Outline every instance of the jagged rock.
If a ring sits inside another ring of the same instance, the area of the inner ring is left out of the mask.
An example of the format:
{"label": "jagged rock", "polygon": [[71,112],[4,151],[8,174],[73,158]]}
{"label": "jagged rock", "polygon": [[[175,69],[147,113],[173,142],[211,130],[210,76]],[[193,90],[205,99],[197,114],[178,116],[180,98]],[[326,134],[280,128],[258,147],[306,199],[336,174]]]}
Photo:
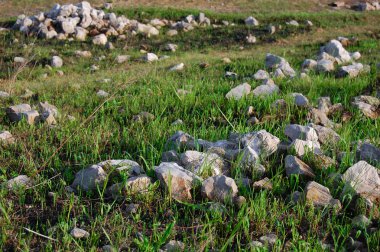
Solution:
{"label": "jagged rock", "polygon": [[176,151],[172,150],[164,152],[163,151],[161,161],[164,162],[174,162],[180,165],[181,165],[180,157],[179,155]]}
{"label": "jagged rock", "polygon": [[213,176],[221,174],[225,168],[225,165],[223,159],[215,153],[203,153],[196,151],[187,151],[181,155],[181,162],[185,168],[193,172],[198,175],[207,174],[211,174]]}
{"label": "jagged rock", "polygon": [[295,139],[290,145],[288,148],[289,149],[294,149],[296,155],[301,157],[305,155],[306,153],[310,152],[314,154],[321,154],[320,146],[318,142],[316,142],[308,140],[306,141],[298,139]]}
{"label": "jagged rock", "polygon": [[316,142],[318,141],[318,136],[316,132],[312,127],[299,125],[297,124],[290,124],[285,127],[285,135],[288,136],[291,140],[295,140],[297,139]]}
{"label": "jagged rock", "polygon": [[273,185],[269,178],[265,177],[265,178],[260,180],[253,183],[253,188],[258,189],[262,189],[271,190],[273,189]]}
{"label": "jagged rock", "polygon": [[[312,108],[309,112],[309,116],[310,116],[312,121],[314,124],[321,125],[327,127],[332,128],[338,125],[333,122],[327,117],[326,113],[318,109]],[[332,107],[329,110],[329,114],[330,112],[330,111]]]}
{"label": "jagged rock", "polygon": [[287,176],[289,176],[295,174],[304,175],[308,177],[313,178],[315,177],[315,175],[312,169],[305,163],[301,160],[294,156],[288,155],[285,159],[285,167]]}
{"label": "jagged rock", "polygon": [[87,238],[91,235],[88,232],[82,229],[78,228],[77,229],[76,227],[72,229],[70,233],[71,236],[77,239],[86,238]]}
{"label": "jagged rock", "polygon": [[219,175],[217,176],[209,177],[209,178],[204,181],[203,180],[201,191],[202,195],[207,198],[213,201],[217,201],[223,203],[230,202],[236,197],[238,193],[238,189],[236,184],[234,180],[233,179],[223,175]]}
{"label": "jagged rock", "polygon": [[294,98],[295,105],[299,107],[307,107],[309,105],[309,101],[308,100],[303,94],[299,93],[293,93],[292,95]]}
{"label": "jagged rock", "polygon": [[380,115],[380,99],[376,98],[377,97],[367,96],[362,95],[354,98],[354,101],[351,103],[360,110],[366,116],[372,119],[377,119]]}
{"label": "jagged rock", "polygon": [[117,172],[122,173],[126,173],[125,172],[130,176],[135,175],[139,175],[144,172],[143,168],[136,162],[131,160],[125,159],[114,159],[110,160],[102,161],[96,165],[100,166],[105,169],[111,168],[116,170]]}
{"label": "jagged rock", "polygon": [[345,182],[345,186],[343,190],[344,193],[352,193],[360,195],[362,197],[371,201],[377,201],[380,197],[380,178],[377,169],[364,161],[360,161],[355,164],[348,169],[346,171],[343,175],[343,181]]}
{"label": "jagged rock", "polygon": [[277,235],[272,233],[265,235],[260,237],[259,240],[260,242],[266,246],[270,247],[270,248],[274,246],[277,240]]}
{"label": "jagged rock", "polygon": [[309,124],[316,132],[318,136],[318,139],[321,144],[336,144],[341,140],[339,135],[333,130],[330,128],[329,128],[322,126],[313,124]]}
{"label": "jagged rock", "polygon": [[169,71],[180,71],[184,69],[184,63],[180,63],[175,65],[174,65],[169,68]]}
{"label": "jagged rock", "polygon": [[315,69],[317,72],[321,72],[323,73],[327,72],[331,72],[335,70],[334,62],[328,59],[322,59],[318,61],[316,66]]}
{"label": "jagged rock", "polygon": [[345,50],[341,43],[337,40],[331,40],[330,42],[325,45],[322,49],[323,52],[325,52],[330,55],[337,59],[340,63],[346,63],[351,61],[351,57],[348,51]]}
{"label": "jagged rock", "polygon": [[30,105],[26,104],[20,104],[18,105],[12,106],[6,109],[6,111],[7,115],[11,122],[17,122],[21,121],[25,119],[27,123],[31,125],[39,121],[39,113],[36,111],[31,109]]}
{"label": "jagged rock", "polygon": [[351,78],[357,77],[363,70],[364,68],[363,64],[359,63],[353,63],[355,64],[340,67],[338,70],[337,76],[340,77],[347,77],[347,76]]}
{"label": "jagged rock", "polygon": [[90,191],[95,189],[99,186],[101,188],[106,180],[107,176],[102,167],[98,165],[92,165],[88,167],[78,172],[75,176],[75,178],[71,186],[72,188],[76,189],[78,188],[85,191]]}
{"label": "jagged rock", "polygon": [[247,83],[243,83],[236,87],[231,89],[226,95],[226,98],[229,99],[233,99],[238,100],[245,96],[249,94],[251,90],[251,86]]}
{"label": "jagged rock", "polygon": [[317,61],[316,61],[312,59],[306,59],[302,64],[301,68],[304,70],[306,69],[309,70],[316,70],[317,65]]}
{"label": "jagged rock", "polygon": [[331,108],[332,104],[330,98],[331,97],[322,97],[318,98],[318,110],[319,110],[327,115],[328,113],[329,115],[330,106]]}
{"label": "jagged rock", "polygon": [[288,22],[285,23],[288,25],[294,26],[298,27],[299,25],[299,24],[296,20],[292,20]]}
{"label": "jagged rock", "polygon": [[165,45],[164,50],[167,51],[175,52],[177,50],[178,46],[178,45],[170,43],[169,43]]}
{"label": "jagged rock", "polygon": [[330,193],[330,190],[326,187],[313,181],[307,183],[305,190],[305,199],[312,204],[317,207],[332,207],[338,210],[341,208],[341,204],[339,200],[333,198]]}
{"label": "jagged rock", "polygon": [[258,97],[270,95],[274,94],[279,92],[279,87],[277,85],[273,84],[264,84],[256,87],[252,92],[254,95],[254,96]]}
{"label": "jagged rock", "polygon": [[167,163],[163,162],[157,167],[155,167],[155,173],[161,184],[166,190],[168,190],[172,198],[182,201],[188,201],[192,199],[191,190],[202,182],[202,179],[191,172],[187,170],[175,163]]}

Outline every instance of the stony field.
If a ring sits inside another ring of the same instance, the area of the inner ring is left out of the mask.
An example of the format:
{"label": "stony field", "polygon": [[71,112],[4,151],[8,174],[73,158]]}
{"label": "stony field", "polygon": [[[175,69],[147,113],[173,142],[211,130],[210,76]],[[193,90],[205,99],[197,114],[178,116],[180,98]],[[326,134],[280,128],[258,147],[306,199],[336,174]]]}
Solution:
{"label": "stony field", "polygon": [[274,0],[200,1],[94,1],[84,2],[35,0],[0,1],[0,245],[0,251],[380,251],[380,3],[373,1],[278,1]]}

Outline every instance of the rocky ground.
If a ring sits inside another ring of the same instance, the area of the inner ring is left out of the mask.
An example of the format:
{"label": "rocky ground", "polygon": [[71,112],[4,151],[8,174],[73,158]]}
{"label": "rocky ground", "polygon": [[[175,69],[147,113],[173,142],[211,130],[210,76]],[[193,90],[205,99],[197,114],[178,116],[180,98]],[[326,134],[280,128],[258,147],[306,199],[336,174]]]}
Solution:
{"label": "rocky ground", "polygon": [[[15,16],[0,18],[0,127],[1,168],[0,179],[0,247],[2,251],[236,251],[378,251],[380,247],[380,135],[379,131],[380,97],[379,11],[377,2],[362,3],[350,1],[344,3],[319,1],[317,13],[311,0],[309,11],[302,7],[303,1],[293,1],[282,11],[276,8],[258,13],[250,4],[238,14],[230,10],[211,12],[205,2],[199,5],[199,9],[125,6],[117,1],[113,3],[90,2],[57,4],[44,10],[46,3],[42,0],[39,6]],[[227,6],[239,9],[238,1]]]}

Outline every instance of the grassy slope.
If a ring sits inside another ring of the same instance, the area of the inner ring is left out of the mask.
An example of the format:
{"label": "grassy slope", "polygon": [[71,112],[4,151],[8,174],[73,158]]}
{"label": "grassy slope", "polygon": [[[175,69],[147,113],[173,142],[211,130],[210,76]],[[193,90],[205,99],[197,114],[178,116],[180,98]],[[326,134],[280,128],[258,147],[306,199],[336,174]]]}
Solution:
{"label": "grassy slope", "polygon": [[[0,101],[2,107],[23,102],[34,104],[45,100],[57,106],[62,114],[74,115],[78,120],[72,122],[62,119],[54,130],[42,125],[31,127],[23,124],[9,125],[2,110],[0,116],[1,128],[10,130],[17,138],[17,145],[2,148],[0,156],[2,182],[19,174],[33,175],[57,149],[65,139],[75,133],[46,167],[36,178],[42,185],[16,195],[0,190],[0,226],[2,235],[0,243],[3,248],[24,250],[30,248],[89,251],[106,244],[127,248],[136,247],[142,250],[156,250],[171,238],[179,239],[195,250],[209,248],[236,250],[247,248],[243,245],[269,232],[276,232],[281,239],[276,248],[281,249],[287,241],[292,241],[295,250],[320,249],[320,239],[332,243],[338,250],[352,232],[348,217],[363,211],[360,207],[337,214],[318,210],[299,204],[291,207],[284,199],[294,190],[303,190],[306,181],[285,177],[283,165],[273,157],[265,163],[274,186],[273,192],[240,189],[249,202],[241,210],[229,207],[224,214],[208,210],[207,203],[197,198],[197,202],[185,205],[172,201],[156,187],[145,197],[133,195],[120,202],[113,202],[103,198],[102,194],[73,196],[64,193],[64,187],[72,182],[75,173],[87,165],[111,158],[130,158],[144,165],[146,172],[151,176],[153,167],[158,164],[167,138],[177,130],[182,130],[202,139],[213,140],[225,139],[231,131],[246,132],[265,129],[284,140],[284,126],[293,122],[307,124],[306,112],[291,106],[287,114],[281,117],[268,107],[277,98],[289,99],[287,93],[303,92],[314,105],[318,97],[328,95],[334,103],[341,102],[353,113],[353,119],[337,131],[344,138],[338,146],[340,150],[349,150],[351,141],[368,138],[379,144],[378,120],[365,119],[350,106],[350,99],[377,83],[375,71],[354,80],[345,79],[337,80],[331,76],[311,76],[311,80],[277,80],[281,93],[263,100],[250,96],[238,102],[226,102],[224,95],[232,87],[244,81],[243,77],[251,75],[264,66],[264,58],[266,51],[285,56],[297,70],[304,58],[315,57],[321,42],[339,35],[351,35],[359,37],[359,43],[347,49],[361,51],[365,64],[379,62],[378,29],[371,24],[380,17],[375,13],[366,15],[345,13],[297,13],[285,13],[281,15],[260,15],[262,23],[282,23],[292,17],[302,20],[308,18],[317,24],[312,30],[287,30],[276,35],[274,42],[248,46],[242,52],[239,48],[242,44],[236,39],[247,33],[246,28],[194,31],[172,40],[181,47],[169,60],[153,64],[146,64],[135,61],[120,66],[115,64],[114,57],[121,53],[138,57],[139,42],[131,37],[126,43],[130,46],[127,51],[121,49],[125,42],[115,42],[117,49],[111,52],[86,44],[37,41],[28,48],[9,42],[18,35],[20,42],[32,42],[18,34],[2,35],[0,42],[4,50],[0,60],[2,64],[2,78],[9,77],[14,70],[9,62],[15,56],[28,54],[34,57],[33,64],[22,72],[15,83],[3,80],[1,89],[12,93],[12,99]],[[346,170],[353,162],[349,157],[341,166],[317,172],[316,181],[330,187],[334,197],[339,197],[340,187],[325,179],[328,172]],[[95,56],[106,55],[107,59],[99,63],[101,70],[93,74],[88,70],[93,61],[72,57],[75,49],[90,49]],[[65,59],[64,78],[59,77],[42,66],[53,55],[52,48]],[[109,100],[86,126],[80,125],[103,100],[94,94],[100,89],[110,92],[118,91],[114,99]],[[245,111],[248,105],[253,105],[259,118],[269,114],[271,119],[255,126],[247,126]],[[147,8],[144,17],[159,16],[179,17],[190,12]],[[71,238],[69,231],[76,223],[91,233],[89,240],[78,241]],[[364,234],[358,236],[373,252],[378,249],[380,233]],[[157,116],[154,121],[145,125],[132,122],[132,117],[141,111],[147,111]],[[24,101],[17,97],[26,87],[38,93],[38,98]],[[41,238],[25,231],[24,226],[59,239],[58,243]],[[166,40],[159,38],[142,42],[160,54],[159,47]],[[167,67],[178,62],[186,63],[186,69],[179,73],[167,73]],[[125,214],[126,203],[140,203],[139,213],[132,215]],[[222,77],[226,70],[236,71],[241,78],[231,81]],[[233,14],[214,14],[210,12],[210,16],[232,20],[245,17]],[[179,88],[191,90],[191,95],[179,98],[174,91]],[[119,13],[132,15],[141,11],[118,9]],[[184,126],[170,126],[178,117],[184,121]],[[233,176],[238,178],[240,174],[237,164],[232,166]],[[228,65],[223,64],[220,59],[227,56],[234,62]],[[210,68],[202,69],[197,65],[202,62],[209,62]],[[57,192],[54,200],[47,197],[48,191]],[[57,226],[55,234],[46,232],[52,226]],[[112,78],[112,83],[100,83],[104,78]],[[328,153],[335,158],[334,148],[327,148]],[[142,240],[136,239],[136,232],[142,232]],[[47,80],[39,77],[45,72],[49,73]],[[261,40],[268,41],[272,39],[262,34]],[[232,124],[225,123],[221,111]],[[259,83],[247,81],[254,87]],[[260,30],[253,30],[255,34],[261,35]],[[128,83],[137,77],[137,83]],[[61,175],[47,181],[56,174]]]}

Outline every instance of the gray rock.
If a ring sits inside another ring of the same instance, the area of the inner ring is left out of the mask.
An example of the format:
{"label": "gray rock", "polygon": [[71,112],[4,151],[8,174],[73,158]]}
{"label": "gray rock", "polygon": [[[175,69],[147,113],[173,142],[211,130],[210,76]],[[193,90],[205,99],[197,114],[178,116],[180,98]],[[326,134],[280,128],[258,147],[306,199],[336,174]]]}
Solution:
{"label": "gray rock", "polygon": [[318,141],[318,136],[316,132],[312,127],[308,126],[304,126],[296,124],[290,124],[285,127],[285,135],[289,137],[292,140],[300,139],[301,140],[306,140],[316,142]]}
{"label": "gray rock", "polygon": [[98,97],[103,97],[101,98],[108,97],[109,96],[109,92],[108,94],[107,92],[103,90],[100,90],[96,93]]}
{"label": "gray rock", "polygon": [[134,175],[139,175],[144,172],[143,168],[136,162],[131,160],[125,159],[114,159],[110,160],[102,161],[96,165],[100,166],[105,169],[111,168],[116,170],[117,172],[122,173],[127,172],[127,174],[131,176]]}
{"label": "gray rock", "polygon": [[287,25],[294,26],[298,27],[299,25],[299,24],[296,20],[292,20],[288,22],[286,22]]}
{"label": "gray rock", "polygon": [[234,180],[233,179],[223,175],[219,175],[217,176],[209,177],[209,178],[204,181],[203,180],[201,191],[202,195],[212,201],[215,201],[223,203],[230,202],[236,197],[238,193],[238,189],[236,184]]}
{"label": "gray rock", "polygon": [[113,185],[109,188],[107,189],[107,193],[113,197],[115,199],[116,199],[124,195],[135,194],[139,194],[139,195],[143,194],[147,192],[149,187],[152,183],[152,182],[151,178],[145,175],[140,175],[138,176],[132,177],[127,179],[125,183],[118,183]]}
{"label": "gray rock", "polygon": [[50,104],[46,101],[44,102],[39,102],[38,106],[39,108],[39,112],[42,114],[52,114],[54,117],[58,117],[59,115],[59,113],[57,107],[51,104]]}
{"label": "gray rock", "polygon": [[370,219],[369,219],[364,215],[359,215],[355,217],[352,220],[352,226],[356,228],[365,228],[369,227],[372,223]]}
{"label": "gray rock", "polygon": [[340,204],[339,200],[333,199],[328,188],[322,185],[317,183],[317,182],[312,181],[307,183],[305,190],[305,199],[312,204],[317,207],[332,207],[337,209],[337,210],[341,208],[341,204]]}
{"label": "gray rock", "polygon": [[184,63],[180,63],[175,65],[174,65],[169,68],[169,71],[180,71],[184,69]]}
{"label": "gray rock", "polygon": [[156,175],[160,182],[161,186],[168,190],[170,195],[175,199],[182,201],[188,201],[192,199],[191,192],[192,189],[197,186],[201,183],[202,179],[191,172],[187,170],[175,163],[167,163],[163,162],[157,167],[155,167],[155,171]]}
{"label": "gray rock", "polygon": [[275,244],[277,240],[277,235],[272,233],[265,235],[260,237],[259,240],[261,243],[269,247],[273,247]]}
{"label": "gray rock", "polygon": [[181,165],[180,157],[176,151],[172,150],[164,152],[163,152],[161,160],[163,162],[174,162],[180,165]]}
{"label": "gray rock", "polygon": [[343,191],[344,194],[351,193],[360,195],[362,197],[371,201],[375,201],[380,198],[380,178],[377,169],[364,161],[359,161],[348,169],[346,171],[343,175],[343,180],[345,184]]}
{"label": "gray rock", "polygon": [[312,59],[306,59],[302,64],[301,68],[304,70],[306,69],[311,70],[315,70],[317,65],[317,61],[316,61]]}
{"label": "gray rock", "polygon": [[321,144],[332,144],[334,145],[338,143],[341,139],[340,137],[333,129],[318,125],[313,124],[309,124],[316,132],[318,136],[318,139]]}
{"label": "gray rock", "polygon": [[200,176],[210,174],[213,176],[221,174],[225,167],[223,159],[214,153],[203,153],[196,151],[187,151],[181,155],[181,162],[185,168],[191,171]]}
{"label": "gray rock", "polygon": [[268,72],[264,70],[260,70],[262,69],[259,70],[255,73],[253,77],[254,77],[254,79],[258,80],[262,80],[269,79],[270,77]]}
{"label": "gray rock", "polygon": [[6,98],[10,97],[10,94],[6,92],[2,91],[0,91],[0,98]]}
{"label": "gray rock", "polygon": [[143,58],[144,61],[149,62],[153,62],[158,60],[158,56],[156,54],[152,53],[147,53]]}
{"label": "gray rock", "polygon": [[92,165],[80,171],[75,175],[75,178],[71,186],[72,188],[76,189],[78,188],[85,191],[90,191],[95,189],[99,186],[101,188],[106,180],[107,176],[102,167],[98,165]]}
{"label": "gray rock", "polygon": [[32,186],[33,184],[33,180],[29,177],[25,175],[20,175],[16,177],[7,181],[7,188],[10,190],[15,190],[19,188],[23,188]]}
{"label": "gray rock", "polygon": [[169,43],[164,46],[164,50],[167,51],[175,52],[177,50],[178,46],[178,45],[170,43]]}
{"label": "gray rock", "polygon": [[366,143],[362,143],[358,148],[357,152],[360,160],[362,160],[366,161],[370,163],[376,164],[380,162],[380,149],[373,145],[365,142]]}
{"label": "gray rock", "polygon": [[262,189],[271,190],[273,189],[273,185],[269,178],[265,177],[265,178],[258,181],[255,181],[253,184],[253,188],[258,189]]}
{"label": "gray rock", "polygon": [[248,34],[246,37],[246,41],[248,44],[252,44],[256,43],[257,40],[256,37],[251,34]]}
{"label": "gray rock", "polygon": [[57,68],[59,68],[63,66],[63,60],[58,56],[53,56],[51,62],[51,66]]}
{"label": "gray rock", "polygon": [[27,60],[25,58],[21,57],[14,57],[14,63],[22,64],[26,63]]}
{"label": "gray rock", "polygon": [[357,108],[366,116],[372,119],[377,119],[380,115],[380,99],[376,98],[377,97],[367,96],[362,95],[354,98],[354,101],[351,103]]}
{"label": "gray rock", "polygon": [[236,87],[231,89],[226,95],[226,98],[229,99],[233,99],[238,100],[245,96],[249,94],[251,90],[251,86],[247,83],[243,83]]}
{"label": "gray rock", "polygon": [[296,139],[289,145],[288,149],[294,149],[295,152],[297,156],[301,157],[308,153],[309,152],[316,154],[321,154],[320,146],[318,142],[314,142],[309,140],[306,141],[298,139]]}
{"label": "gray rock", "polygon": [[174,240],[171,240],[166,244],[162,248],[163,251],[174,252],[186,251],[185,250],[185,244],[183,242]]}
{"label": "gray rock", "polygon": [[315,68],[317,72],[323,72],[321,73],[331,72],[335,70],[334,62],[330,60],[326,59],[322,59],[318,61],[317,64],[316,68]]}
{"label": "gray rock", "polygon": [[345,50],[342,44],[337,40],[332,40],[322,48],[323,51],[339,60],[342,63],[346,63],[351,61],[351,58],[349,52]]}
{"label": "gray rock", "polygon": [[118,55],[116,58],[116,62],[119,64],[121,64],[129,60],[130,59],[130,55]]}
{"label": "gray rock", "polygon": [[250,16],[249,17],[245,19],[245,24],[249,26],[258,26],[259,24],[259,23],[254,17]]}
{"label": "gray rock", "polygon": [[330,106],[331,108],[332,104],[330,98],[331,97],[320,97],[318,100],[318,110],[319,110],[324,113],[327,114],[329,114]]}
{"label": "gray rock", "polygon": [[92,53],[89,51],[83,51],[77,50],[76,52],[75,50],[75,55],[78,57],[88,58],[92,57]]}
{"label": "gray rock", "polygon": [[86,238],[87,238],[91,235],[88,232],[82,229],[78,228],[77,229],[76,227],[72,229],[70,233],[71,236],[77,239]]}
{"label": "gray rock", "polygon": [[292,95],[294,98],[295,105],[299,107],[307,107],[309,105],[309,101],[308,100],[303,94],[299,93],[293,93]]}
{"label": "gray rock", "polygon": [[178,31],[173,29],[171,29],[167,31],[166,34],[167,36],[172,37],[178,35]]}
{"label": "gray rock", "polygon": [[315,175],[312,169],[305,163],[301,160],[294,156],[290,155],[287,155],[285,159],[285,167],[287,176],[289,176],[295,174],[304,175],[308,177],[313,178],[315,177]]}
{"label": "gray rock", "polygon": [[24,119],[26,120],[28,124],[33,124],[38,121],[39,116],[38,112],[31,109],[30,105],[26,104],[20,104],[18,105],[12,106],[6,109],[6,111],[7,115],[11,122],[18,122]]}
{"label": "gray rock", "polygon": [[364,69],[364,68],[363,64],[359,63],[355,63],[350,65],[340,67],[338,70],[337,76],[340,77],[348,77],[353,78],[358,76]]}
{"label": "gray rock", "polygon": [[265,85],[260,85],[255,88],[252,92],[254,95],[254,96],[258,97],[271,95],[279,92],[279,89],[277,85],[273,84],[263,84]]}

